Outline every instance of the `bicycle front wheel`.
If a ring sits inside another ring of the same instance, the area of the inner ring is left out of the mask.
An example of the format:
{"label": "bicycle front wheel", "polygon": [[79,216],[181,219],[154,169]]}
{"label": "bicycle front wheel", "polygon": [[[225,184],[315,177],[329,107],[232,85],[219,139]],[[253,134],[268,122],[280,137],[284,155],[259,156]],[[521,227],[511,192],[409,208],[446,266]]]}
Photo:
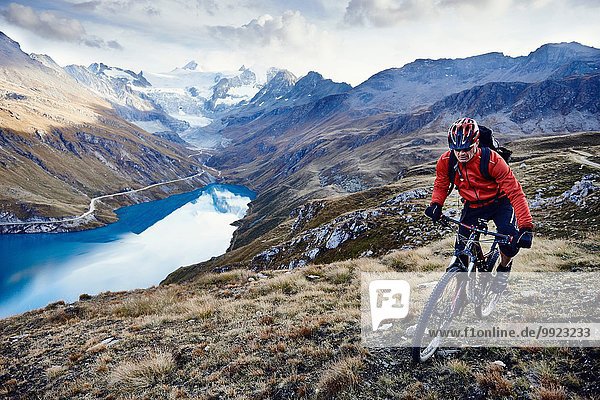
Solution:
{"label": "bicycle front wheel", "polygon": [[442,343],[442,335],[440,332],[447,328],[452,320],[460,311],[464,304],[466,295],[464,290],[466,282],[461,269],[457,267],[453,267],[445,273],[435,287],[427,302],[416,327],[413,339],[411,352],[413,361],[418,362],[423,362],[430,358],[435,353]]}
{"label": "bicycle front wheel", "polygon": [[490,255],[486,261],[485,270],[479,272],[478,284],[479,292],[479,298],[475,305],[475,313],[478,318],[484,318],[490,315],[494,310],[502,295],[499,293],[495,293],[491,291],[492,282],[497,277],[492,272],[499,257],[499,252],[497,248]]}

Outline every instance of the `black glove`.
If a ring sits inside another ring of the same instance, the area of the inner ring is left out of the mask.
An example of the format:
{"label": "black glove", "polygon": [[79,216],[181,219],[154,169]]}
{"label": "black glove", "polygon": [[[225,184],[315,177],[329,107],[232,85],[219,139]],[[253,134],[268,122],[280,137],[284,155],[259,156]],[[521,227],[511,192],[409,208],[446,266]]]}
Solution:
{"label": "black glove", "polygon": [[431,218],[434,223],[440,220],[440,219],[442,215],[442,207],[440,204],[436,203],[432,203],[425,211],[425,215]]}
{"label": "black glove", "polygon": [[517,239],[516,246],[520,248],[531,248],[533,239],[533,235],[532,230],[531,228],[520,228],[519,231]]}

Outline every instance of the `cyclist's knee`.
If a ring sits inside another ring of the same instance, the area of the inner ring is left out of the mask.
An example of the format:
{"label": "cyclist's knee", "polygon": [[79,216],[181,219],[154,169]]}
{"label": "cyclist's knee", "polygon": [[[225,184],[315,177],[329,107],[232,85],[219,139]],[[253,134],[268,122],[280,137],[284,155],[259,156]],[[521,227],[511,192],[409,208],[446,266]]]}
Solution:
{"label": "cyclist's knee", "polygon": [[519,248],[512,244],[510,245],[503,245],[499,246],[500,250],[503,255],[507,257],[512,258],[517,255],[518,251],[519,253]]}

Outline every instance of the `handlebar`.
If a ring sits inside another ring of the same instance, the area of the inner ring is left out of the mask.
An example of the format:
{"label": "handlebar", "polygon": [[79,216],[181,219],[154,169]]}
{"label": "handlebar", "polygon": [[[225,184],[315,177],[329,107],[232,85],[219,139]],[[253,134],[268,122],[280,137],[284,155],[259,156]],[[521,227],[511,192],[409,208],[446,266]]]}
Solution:
{"label": "handlebar", "polygon": [[492,236],[503,241],[507,244],[511,244],[513,237],[509,235],[505,235],[487,230],[487,228],[482,229],[475,226],[469,225],[462,222],[458,220],[452,218],[446,215],[442,215],[440,221],[441,224],[446,225],[451,222],[472,231],[482,234]]}

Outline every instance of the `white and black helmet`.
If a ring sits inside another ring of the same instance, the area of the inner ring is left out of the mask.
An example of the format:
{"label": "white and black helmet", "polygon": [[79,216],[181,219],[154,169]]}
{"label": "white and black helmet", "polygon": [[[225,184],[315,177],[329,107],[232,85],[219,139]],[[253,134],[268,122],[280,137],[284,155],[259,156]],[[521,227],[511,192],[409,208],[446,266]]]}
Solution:
{"label": "white and black helmet", "polygon": [[470,118],[460,118],[453,123],[448,132],[448,145],[451,150],[467,150],[478,143],[479,137],[479,127],[476,121]]}

